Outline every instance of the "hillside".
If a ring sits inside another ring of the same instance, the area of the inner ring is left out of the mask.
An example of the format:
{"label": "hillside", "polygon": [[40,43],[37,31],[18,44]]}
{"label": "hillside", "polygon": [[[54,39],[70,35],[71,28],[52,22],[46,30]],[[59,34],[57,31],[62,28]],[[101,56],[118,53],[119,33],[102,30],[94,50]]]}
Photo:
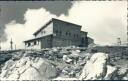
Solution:
{"label": "hillside", "polygon": [[[67,47],[46,49],[38,50],[23,50],[3,51],[0,52],[0,76],[1,80],[4,79],[6,80],[11,79],[16,79],[38,80],[45,79],[64,80],[110,80],[128,80],[128,49],[127,47],[105,46],[104,47],[98,46],[94,46],[92,47],[87,48],[71,47]],[[97,70],[92,70],[95,69]]]}

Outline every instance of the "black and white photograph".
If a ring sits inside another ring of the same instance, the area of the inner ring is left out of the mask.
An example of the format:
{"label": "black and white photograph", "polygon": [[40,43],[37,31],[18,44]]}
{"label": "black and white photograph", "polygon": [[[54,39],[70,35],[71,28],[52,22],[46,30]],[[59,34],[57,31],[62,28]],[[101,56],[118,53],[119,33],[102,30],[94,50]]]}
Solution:
{"label": "black and white photograph", "polygon": [[11,80],[47,80],[63,81],[69,80],[73,81],[91,80],[128,80],[128,0],[20,0],[9,0],[5,1],[0,1],[0,81]]}

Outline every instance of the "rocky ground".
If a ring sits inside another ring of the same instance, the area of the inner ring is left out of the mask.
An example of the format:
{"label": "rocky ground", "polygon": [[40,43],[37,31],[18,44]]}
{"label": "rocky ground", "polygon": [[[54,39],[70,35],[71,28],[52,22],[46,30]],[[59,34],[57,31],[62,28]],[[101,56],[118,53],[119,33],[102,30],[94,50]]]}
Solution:
{"label": "rocky ground", "polygon": [[3,80],[45,80],[71,80],[128,80],[128,48],[126,47],[100,47],[92,46],[87,48],[71,47],[56,48],[37,50],[25,50],[5,51],[1,51],[0,54],[0,79]]}

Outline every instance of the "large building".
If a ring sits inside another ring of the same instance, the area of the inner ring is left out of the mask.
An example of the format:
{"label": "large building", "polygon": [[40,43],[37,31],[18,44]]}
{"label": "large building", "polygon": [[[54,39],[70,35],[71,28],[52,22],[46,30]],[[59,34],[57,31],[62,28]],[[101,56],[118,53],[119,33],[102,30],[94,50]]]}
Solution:
{"label": "large building", "polygon": [[55,47],[61,47],[72,46],[87,47],[88,45],[88,39],[87,34],[89,33],[82,31],[81,32],[81,28],[82,26],[71,23],[57,19],[53,18],[52,19],[37,31],[33,34],[35,38],[28,40],[24,41],[25,45],[25,47],[31,49],[31,48],[34,49],[50,48]]}

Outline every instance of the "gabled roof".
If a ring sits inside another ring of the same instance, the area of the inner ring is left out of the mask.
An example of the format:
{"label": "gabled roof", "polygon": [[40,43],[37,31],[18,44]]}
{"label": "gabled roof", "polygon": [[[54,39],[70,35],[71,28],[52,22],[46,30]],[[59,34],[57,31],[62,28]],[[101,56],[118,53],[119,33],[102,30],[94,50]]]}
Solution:
{"label": "gabled roof", "polygon": [[48,26],[46,25],[48,25],[55,20],[67,23],[78,26],[78,27],[82,27],[83,26],[72,23],[61,20],[53,18],[50,20],[43,26],[32,35],[37,35],[40,31],[46,27]]}
{"label": "gabled roof", "polygon": [[47,22],[47,23],[34,33],[32,34],[34,35],[38,34],[40,31],[46,27],[48,26],[46,25],[49,25],[52,21],[52,19]]}
{"label": "gabled roof", "polygon": [[65,21],[58,19],[53,18],[51,19],[63,22],[70,24],[75,25],[79,27],[83,27],[80,25],[79,25],[72,23]]}

